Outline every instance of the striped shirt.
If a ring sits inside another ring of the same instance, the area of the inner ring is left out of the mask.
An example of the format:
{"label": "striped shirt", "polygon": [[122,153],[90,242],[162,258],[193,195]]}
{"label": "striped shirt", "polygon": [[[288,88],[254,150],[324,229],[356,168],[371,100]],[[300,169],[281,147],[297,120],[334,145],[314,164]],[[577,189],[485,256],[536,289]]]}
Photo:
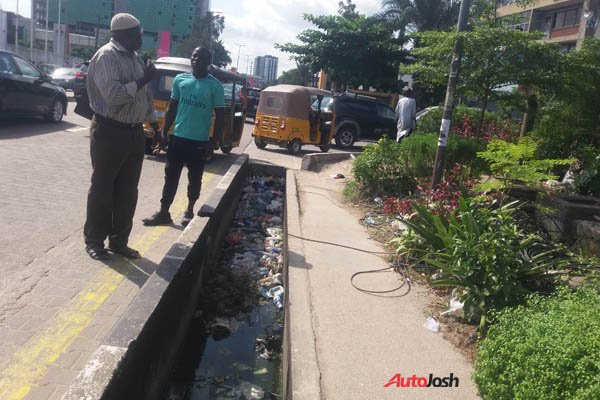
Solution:
{"label": "striped shirt", "polygon": [[152,95],[148,85],[138,90],[136,80],[142,78],[144,73],[144,64],[135,52],[130,52],[112,38],[110,42],[100,48],[93,57],[90,62],[87,75],[86,86],[92,110],[104,117],[123,123],[140,123],[146,121],[154,123],[157,119],[154,110]]}

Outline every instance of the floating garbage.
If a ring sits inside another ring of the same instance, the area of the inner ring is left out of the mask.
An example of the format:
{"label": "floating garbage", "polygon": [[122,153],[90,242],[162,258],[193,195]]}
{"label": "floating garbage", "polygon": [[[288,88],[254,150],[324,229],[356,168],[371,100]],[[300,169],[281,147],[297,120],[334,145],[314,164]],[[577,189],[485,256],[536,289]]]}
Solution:
{"label": "floating garbage", "polygon": [[[222,255],[216,267],[206,279],[196,317],[197,323],[202,325],[196,330],[205,335],[204,343],[183,351],[191,360],[182,364],[196,365],[192,381],[171,386],[168,399],[237,399],[251,399],[280,398],[281,355],[282,351],[285,290],[283,283],[283,245],[284,241],[283,220],[285,182],[283,178],[273,177],[251,177],[244,187],[232,225],[225,237]],[[173,394],[179,391],[187,394],[179,396]],[[189,342],[194,343],[194,337]]]}

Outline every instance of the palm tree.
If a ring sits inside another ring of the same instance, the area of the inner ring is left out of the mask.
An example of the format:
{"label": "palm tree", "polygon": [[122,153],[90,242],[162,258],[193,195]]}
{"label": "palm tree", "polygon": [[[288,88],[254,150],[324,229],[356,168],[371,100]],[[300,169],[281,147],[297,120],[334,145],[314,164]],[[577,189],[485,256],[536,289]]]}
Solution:
{"label": "palm tree", "polygon": [[445,0],[382,0],[382,6],[383,10],[377,14],[378,17],[388,21],[390,23],[403,34],[408,31],[447,30],[456,24],[458,13],[458,3]]}

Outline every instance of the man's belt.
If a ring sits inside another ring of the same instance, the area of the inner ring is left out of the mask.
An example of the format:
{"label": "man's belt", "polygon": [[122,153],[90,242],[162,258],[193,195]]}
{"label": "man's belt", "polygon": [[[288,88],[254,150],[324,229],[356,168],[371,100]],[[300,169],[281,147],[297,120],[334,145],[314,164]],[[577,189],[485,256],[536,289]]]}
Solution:
{"label": "man's belt", "polygon": [[125,123],[121,122],[108,118],[102,116],[98,114],[94,114],[95,117],[98,122],[102,124],[109,125],[120,128],[127,129],[141,128],[142,127],[142,123]]}

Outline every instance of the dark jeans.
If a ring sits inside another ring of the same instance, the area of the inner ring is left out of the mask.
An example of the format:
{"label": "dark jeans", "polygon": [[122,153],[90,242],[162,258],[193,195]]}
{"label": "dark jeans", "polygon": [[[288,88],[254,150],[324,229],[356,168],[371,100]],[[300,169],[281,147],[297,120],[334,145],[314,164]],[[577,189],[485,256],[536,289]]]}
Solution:
{"label": "dark jeans", "polygon": [[117,126],[94,118],[91,122],[90,129],[90,148],[91,160],[93,169],[87,202],[87,216],[84,228],[84,236],[86,245],[102,245],[108,236],[110,246],[119,247],[127,245],[132,226],[132,222],[136,207],[138,194],[138,186],[144,155],[145,136],[141,125],[134,127]]}
{"label": "dark jeans", "polygon": [[167,211],[171,205],[174,199],[183,167],[186,166],[188,170],[188,178],[187,197],[190,202],[194,202],[198,199],[200,194],[202,177],[204,170],[205,156],[208,149],[209,142],[202,142],[171,135],[169,141],[167,153],[167,159],[165,167],[165,181],[162,194],[161,203],[161,209]]}

